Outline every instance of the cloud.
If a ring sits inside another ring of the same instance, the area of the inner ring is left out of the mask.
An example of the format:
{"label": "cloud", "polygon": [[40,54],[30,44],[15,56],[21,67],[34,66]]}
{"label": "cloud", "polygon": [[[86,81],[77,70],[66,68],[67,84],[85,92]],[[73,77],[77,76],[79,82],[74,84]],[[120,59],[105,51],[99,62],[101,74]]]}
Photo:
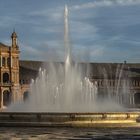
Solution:
{"label": "cloud", "polygon": [[11,46],[11,40],[9,39],[3,39],[2,42],[7,45],[10,46]]}
{"label": "cloud", "polygon": [[42,52],[36,48],[21,42],[17,43],[19,44],[20,49],[22,53],[21,54],[21,59],[31,59],[31,61],[34,57],[36,59],[41,57],[39,56],[42,56]]}
{"label": "cloud", "polygon": [[9,16],[1,16],[1,18],[0,27],[3,28],[7,27],[15,22],[18,22],[18,19],[17,18],[13,18]]}
{"label": "cloud", "polygon": [[[140,9],[140,0],[90,0],[86,1],[76,0],[78,1],[69,2],[69,10],[70,38],[72,46],[73,55],[77,58],[83,61],[85,60],[98,61],[105,61],[121,61],[127,58],[127,60],[138,60],[140,51],[138,50],[140,42],[139,43],[140,29],[139,31],[140,23],[139,17]],[[20,40],[25,43],[19,43],[21,51],[21,59],[47,60],[62,60],[64,55],[64,51],[63,36],[64,32],[63,25],[64,3],[61,1],[57,1],[53,4],[49,1],[45,2],[33,3],[31,7],[26,7],[24,4],[21,10],[17,10],[18,5],[13,9],[10,5],[6,10],[1,8],[0,11],[1,20],[0,24],[1,34],[0,32],[1,41],[7,44],[11,44],[10,41],[12,40],[6,40],[10,27],[10,32],[15,27],[18,34]]]}
{"label": "cloud", "polygon": [[73,40],[80,39],[85,39],[83,40],[88,39],[92,37],[93,39],[93,37],[96,38],[94,37],[98,35],[96,33],[98,29],[93,25],[91,25],[85,22],[79,21],[71,21],[70,30],[70,34],[71,32],[72,38]]}
{"label": "cloud", "polygon": [[97,7],[110,6],[121,5],[119,6],[131,5],[135,5],[140,4],[140,0],[97,0],[95,1],[86,3],[72,6],[71,9],[76,10],[82,9],[93,8]]}
{"label": "cloud", "polygon": [[104,53],[104,46],[101,46],[97,45],[93,47],[92,48],[90,52],[90,57],[93,57],[91,58],[96,57],[101,57]]}
{"label": "cloud", "polygon": [[50,40],[45,42],[44,42],[37,47],[38,46],[35,46],[33,47],[27,44],[21,42],[19,43],[21,52],[22,52],[21,55],[21,59],[35,60],[40,61],[63,61],[64,59],[64,46],[60,45],[62,43],[60,43],[55,40],[55,41]]}
{"label": "cloud", "polygon": [[56,7],[55,9],[49,8],[45,9],[41,9],[38,11],[32,11],[28,13],[29,16],[38,17],[43,17],[47,18],[48,22],[49,20],[54,21],[60,21],[58,20],[62,19],[63,15],[63,12],[62,12],[64,8],[65,7]]}
{"label": "cloud", "polygon": [[36,25],[37,26],[41,24],[39,22],[35,22],[33,18],[32,20],[28,15],[24,14],[26,15],[19,15],[18,13],[14,15],[3,15],[1,16],[0,14],[1,17],[0,28],[7,28],[11,26],[13,27],[11,28],[16,27],[20,25],[26,25],[24,24],[30,25],[28,24],[32,25]]}

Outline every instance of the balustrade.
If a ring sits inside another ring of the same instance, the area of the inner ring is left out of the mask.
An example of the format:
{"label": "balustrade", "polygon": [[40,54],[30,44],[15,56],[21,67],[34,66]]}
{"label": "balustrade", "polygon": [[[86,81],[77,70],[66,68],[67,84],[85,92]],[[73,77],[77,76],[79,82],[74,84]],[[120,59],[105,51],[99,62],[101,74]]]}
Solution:
{"label": "balustrade", "polygon": [[113,79],[109,80],[95,79],[91,81],[97,81],[97,86],[100,88],[106,87],[106,86],[110,87],[114,87],[118,85],[118,86],[123,87],[125,85],[127,87],[139,87],[140,89],[140,81],[136,80],[129,80],[131,81],[125,80],[119,80],[121,81],[115,80],[111,80]]}

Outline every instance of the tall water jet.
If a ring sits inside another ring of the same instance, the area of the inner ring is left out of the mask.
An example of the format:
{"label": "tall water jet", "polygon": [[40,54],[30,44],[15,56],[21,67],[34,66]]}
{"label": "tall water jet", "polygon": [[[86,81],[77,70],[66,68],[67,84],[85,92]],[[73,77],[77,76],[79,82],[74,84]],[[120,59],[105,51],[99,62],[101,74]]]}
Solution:
{"label": "tall water jet", "polygon": [[[64,38],[65,52],[65,64],[68,66],[70,66],[71,62],[71,52],[69,38],[69,32],[68,19],[68,15],[69,13],[67,5],[65,5],[64,14]],[[66,70],[67,72],[67,67]]]}
{"label": "tall water jet", "polygon": [[69,32],[68,19],[68,15],[69,13],[67,5],[65,5],[64,12],[64,39],[65,55],[65,82],[64,80],[65,84],[65,88],[64,86],[65,90],[64,88],[66,99],[65,101],[69,107],[71,105],[67,103],[69,103],[68,99],[69,101],[71,98],[69,97],[72,91],[71,86],[71,79],[70,75],[72,74],[71,71],[72,73],[71,64],[72,60],[71,59],[71,51],[69,39]]}

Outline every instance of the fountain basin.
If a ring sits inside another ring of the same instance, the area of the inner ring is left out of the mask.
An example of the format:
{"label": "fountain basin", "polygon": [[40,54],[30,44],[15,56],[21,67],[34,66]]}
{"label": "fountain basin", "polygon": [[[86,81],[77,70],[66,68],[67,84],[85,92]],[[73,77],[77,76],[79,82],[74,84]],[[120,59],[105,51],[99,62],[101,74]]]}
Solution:
{"label": "fountain basin", "polygon": [[140,123],[136,120],[140,117],[140,112],[109,112],[101,113],[103,112],[97,113],[60,113],[40,112],[1,112],[0,115],[0,125],[1,127],[10,126],[32,127],[33,126],[39,127],[43,126],[48,127],[55,127],[59,126],[64,127],[140,127]]}

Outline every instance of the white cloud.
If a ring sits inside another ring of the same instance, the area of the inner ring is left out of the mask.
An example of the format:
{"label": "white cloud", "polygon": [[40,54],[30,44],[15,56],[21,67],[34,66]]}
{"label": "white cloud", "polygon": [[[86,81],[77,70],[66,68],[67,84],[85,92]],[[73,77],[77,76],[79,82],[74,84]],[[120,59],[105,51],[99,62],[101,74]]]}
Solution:
{"label": "white cloud", "polygon": [[55,40],[56,41],[49,40],[51,41],[47,41],[39,45],[40,46],[36,48],[35,46],[33,47],[29,45],[19,42],[21,43],[19,43],[21,52],[22,52],[21,55],[21,59],[27,59],[42,61],[42,60],[45,61],[60,61],[64,60],[64,49],[63,47],[65,46],[60,45],[60,43]]}
{"label": "white cloud", "polygon": [[104,53],[104,46],[101,46],[97,45],[91,48],[93,49],[90,51],[90,57],[93,57],[91,58],[96,57],[101,57]]}
{"label": "white cloud", "polygon": [[23,17],[27,15],[26,14],[22,16],[21,16],[17,14],[13,15],[0,15],[1,17],[0,28],[6,28],[11,26],[15,27],[16,25],[29,24],[33,24],[37,26],[40,25],[40,22],[33,22],[35,21],[31,19],[27,20],[26,18],[26,21]]}
{"label": "white cloud", "polygon": [[42,56],[42,52],[36,48],[21,42],[17,43],[19,44],[20,49],[22,53],[21,54],[21,58],[24,59],[28,59],[26,58],[30,59],[35,58],[35,59],[41,56]]}
{"label": "white cloud", "polygon": [[2,42],[7,45],[10,46],[11,46],[11,40],[9,39],[2,39]]}
{"label": "white cloud", "polygon": [[17,22],[18,19],[17,18],[13,18],[9,16],[1,16],[1,18],[0,27],[3,28],[7,27],[15,22]]}
{"label": "white cloud", "polygon": [[72,20],[70,26],[70,39],[72,39],[72,43],[73,42],[77,43],[75,42],[76,40],[79,41],[80,39],[87,41],[92,39],[93,40],[95,40],[99,36],[97,32],[98,30],[99,29],[95,26],[90,24],[87,23],[89,22],[76,21]]}
{"label": "white cloud", "polygon": [[85,33],[89,33],[88,34],[97,32],[97,28],[96,27],[85,22],[79,21],[71,21],[71,25],[70,30],[72,32],[77,33],[79,34],[76,34],[81,36],[81,35],[85,36]]}
{"label": "white cloud", "polygon": [[123,5],[121,6],[129,5],[133,5],[140,4],[140,0],[97,0],[95,1],[86,3],[72,6],[71,9],[75,10],[84,9],[98,7],[107,6],[120,5],[120,6]]}
{"label": "white cloud", "polygon": [[33,11],[29,13],[28,14],[28,15],[33,16],[39,16],[47,18],[48,20],[49,22],[49,20],[54,21],[59,21],[63,16],[63,12],[62,12],[64,8],[62,7],[56,7],[55,9],[49,8],[51,9],[44,9],[37,11]]}

